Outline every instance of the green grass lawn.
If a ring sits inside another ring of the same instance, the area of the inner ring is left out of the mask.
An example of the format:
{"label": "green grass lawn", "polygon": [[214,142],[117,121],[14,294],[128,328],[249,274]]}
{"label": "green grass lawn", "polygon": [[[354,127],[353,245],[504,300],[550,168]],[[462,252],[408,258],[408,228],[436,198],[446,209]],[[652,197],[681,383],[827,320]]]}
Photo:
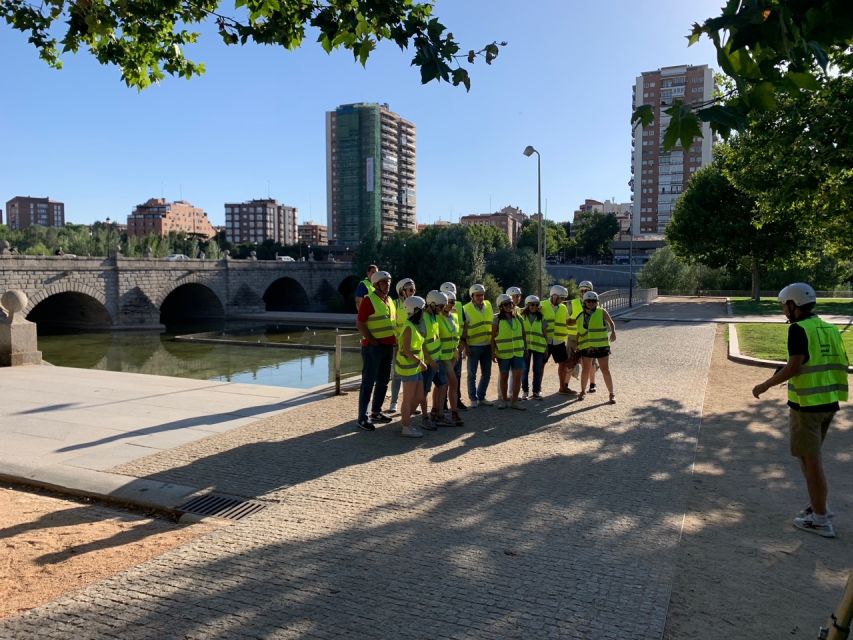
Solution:
{"label": "green grass lawn", "polygon": [[[738,339],[741,353],[755,358],[782,361],[787,361],[787,338],[788,324],[769,324],[745,323],[736,325],[738,333]],[[838,326],[842,333],[842,338],[849,360],[853,364],[853,327]]]}
{"label": "green grass lawn", "polygon": [[[777,298],[761,298],[760,302],[755,302],[748,298],[731,298],[733,316],[754,315],[782,315],[781,308]],[[835,298],[818,298],[815,311],[819,314],[840,315],[853,315],[853,299]]]}

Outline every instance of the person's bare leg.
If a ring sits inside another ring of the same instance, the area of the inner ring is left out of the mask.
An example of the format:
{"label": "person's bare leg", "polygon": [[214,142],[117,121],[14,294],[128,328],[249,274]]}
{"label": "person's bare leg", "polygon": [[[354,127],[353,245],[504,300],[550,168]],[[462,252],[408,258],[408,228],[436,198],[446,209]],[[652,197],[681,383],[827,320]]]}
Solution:
{"label": "person's bare leg", "polygon": [[507,393],[508,391],[508,372],[500,372],[499,379],[499,386],[501,394],[501,398],[504,400],[508,399]]}
{"label": "person's bare leg", "polygon": [[447,390],[448,404],[451,412],[457,412],[457,398],[458,382],[453,367],[449,367],[448,372],[448,381]]}
{"label": "person's bare leg", "polygon": [[582,357],[581,384],[581,388],[580,393],[583,394],[586,392],[587,386],[590,376],[590,370],[592,363],[592,358]]}
{"label": "person's bare leg", "polygon": [[[598,361],[604,381],[609,393],[614,393],[611,373],[609,367],[609,357],[598,358]],[[594,370],[594,360],[591,359],[590,367],[590,383],[594,382],[595,377]]]}
{"label": "person's bare leg", "polygon": [[816,515],[825,515],[827,512],[827,505],[828,485],[822,464],[822,459],[819,454],[818,456],[805,456],[800,458],[802,470],[805,478],[811,506]]}
{"label": "person's bare leg", "polygon": [[515,403],[519,401],[519,395],[521,384],[521,370],[513,369],[509,372],[512,377],[512,402]]}

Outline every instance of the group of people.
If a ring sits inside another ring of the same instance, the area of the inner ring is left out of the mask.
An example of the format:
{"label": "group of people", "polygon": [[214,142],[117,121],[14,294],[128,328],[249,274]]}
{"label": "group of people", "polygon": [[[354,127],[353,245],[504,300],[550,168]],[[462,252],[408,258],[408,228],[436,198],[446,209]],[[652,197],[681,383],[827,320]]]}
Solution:
{"label": "group of people", "polygon": [[[559,284],[551,287],[546,301],[532,294],[524,298],[520,287],[510,287],[492,303],[487,299],[485,286],[473,283],[468,290],[470,301],[462,305],[455,283],[446,282],[423,297],[416,295],[416,283],[410,278],[401,278],[396,284],[397,299],[390,298],[392,275],[372,264],[356,290],[357,324],[361,337],[363,364],[357,423],[362,430],[374,431],[377,423],[388,423],[399,409],[402,437],[423,438],[423,430],[435,430],[440,426],[464,426],[460,411],[478,407],[495,406],[499,409],[526,410],[524,400],[541,400],[545,362],[552,358],[557,365],[558,393],[583,400],[587,394],[596,392],[596,369],[600,369],[611,403],[616,403],[609,366],[610,345],[616,338],[615,323],[599,301],[590,281],[579,283],[580,297],[568,302],[568,290]],[[487,397],[493,363],[499,367],[499,397],[494,402]],[[463,360],[467,360],[465,375],[468,405],[462,400]],[[568,385],[573,374],[580,377],[580,391],[573,391]],[[390,381],[392,401],[386,411],[382,408]],[[412,423],[412,416],[422,414],[420,427]]]}

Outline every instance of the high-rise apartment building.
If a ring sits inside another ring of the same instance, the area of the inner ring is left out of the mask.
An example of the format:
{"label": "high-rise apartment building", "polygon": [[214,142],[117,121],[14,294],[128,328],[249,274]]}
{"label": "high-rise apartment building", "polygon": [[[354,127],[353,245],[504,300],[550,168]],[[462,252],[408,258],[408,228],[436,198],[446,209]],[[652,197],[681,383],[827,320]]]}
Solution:
{"label": "high-rise apartment building", "polygon": [[712,98],[714,85],[711,69],[706,65],[693,66],[686,65],[661,68],[655,71],[645,72],[637,78],[633,91],[633,105],[635,109],[644,104],[652,105],[655,121],[648,127],[637,126],[634,130],[632,148],[632,228],[634,234],[663,233],[671,218],[674,205],[691,175],[697,170],[711,162],[712,137],[709,123],[702,123],[702,138],[695,138],[689,148],[685,149],[679,144],[669,151],[663,150],[663,139],[671,118],[665,112],[677,99],[688,105],[705,102]]}
{"label": "high-rise apartment building", "polygon": [[281,204],[276,200],[272,199],[258,199],[240,203],[225,203],[226,236],[228,241],[235,244],[246,243],[259,243],[270,240],[282,245],[294,245],[298,242],[297,219],[297,208]]}
{"label": "high-rise apartment building", "polygon": [[35,225],[47,227],[63,227],[65,223],[65,212],[64,203],[45,198],[17,196],[6,202],[6,211],[8,219],[8,226],[12,229],[20,230]]}
{"label": "high-rise apartment building", "polygon": [[206,238],[210,238],[216,235],[216,231],[210,222],[205,211],[186,201],[180,200],[173,202],[168,202],[163,198],[152,198],[142,204],[137,205],[127,219],[127,236],[143,236],[154,234],[162,237],[166,236],[171,232],[181,232]]}
{"label": "high-rise apartment building", "polygon": [[414,124],[391,112],[387,104],[358,103],[341,106],[326,114],[327,156],[327,224],[330,244],[356,246],[363,241],[377,241],[398,231],[417,231],[416,206],[416,129]]}
{"label": "high-rise apartment building", "polygon": [[306,223],[298,225],[298,235],[300,243],[312,246],[321,246],[328,245],[328,235],[326,226],[313,223],[310,221]]}

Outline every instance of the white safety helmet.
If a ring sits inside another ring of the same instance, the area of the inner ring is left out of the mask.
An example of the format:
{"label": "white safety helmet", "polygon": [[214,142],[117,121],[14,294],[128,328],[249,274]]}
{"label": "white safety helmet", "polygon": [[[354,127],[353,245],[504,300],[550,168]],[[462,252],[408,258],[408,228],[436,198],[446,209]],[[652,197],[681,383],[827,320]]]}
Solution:
{"label": "white safety helmet", "polygon": [[793,283],[783,288],[778,295],[779,302],[784,304],[789,301],[793,302],[796,306],[800,307],[812,303],[816,303],[816,293],[812,286],[806,283]]}
{"label": "white safety helmet", "polygon": [[456,297],[455,293],[449,291],[447,292],[443,292],[447,299],[448,305],[450,302],[454,302],[456,301]]}
{"label": "white safety helmet", "polygon": [[445,282],[440,285],[439,291],[446,294],[451,292],[455,296],[457,292],[457,289],[455,284],[451,282]]}
{"label": "white safety helmet", "polygon": [[511,296],[504,294],[499,294],[496,299],[496,305],[498,308],[502,305],[508,302],[512,302]]}
{"label": "white safety helmet", "polygon": [[522,290],[518,287],[512,286],[514,287],[510,287],[506,290],[505,294],[511,296],[518,295],[522,295]]}
{"label": "white safety helmet", "polygon": [[475,294],[485,294],[486,292],[485,287],[481,284],[473,284],[469,289],[469,293],[472,297]]}
{"label": "white safety helmet", "polygon": [[372,274],[370,279],[372,284],[376,284],[382,280],[386,280],[391,281],[392,277],[390,273],[386,271],[377,271]]}
{"label": "white safety helmet", "polygon": [[414,281],[410,278],[404,278],[398,281],[395,288],[398,296],[402,295],[402,290],[406,287],[411,285],[414,286]]}
{"label": "white safety helmet", "polygon": [[568,297],[568,290],[564,287],[560,285],[554,285],[550,288],[549,295],[552,296]]}
{"label": "white safety helmet", "polygon": [[538,296],[532,295],[530,295],[526,297],[524,302],[526,306],[532,304],[539,304],[540,300]]}
{"label": "white safety helmet", "polygon": [[586,289],[590,291],[594,289],[593,285],[590,281],[586,280],[582,281],[578,284],[579,289]]}
{"label": "white safety helmet", "polygon": [[408,298],[403,302],[408,318],[412,317],[418,310],[422,310],[425,306],[425,301],[422,297],[414,295]]}
{"label": "white safety helmet", "polygon": [[590,301],[598,301],[599,297],[597,293],[593,291],[589,291],[583,294],[583,302]]}
{"label": "white safety helmet", "polygon": [[431,290],[427,295],[426,300],[427,304],[433,304],[439,306],[444,306],[447,302],[447,296],[443,293],[437,290]]}

